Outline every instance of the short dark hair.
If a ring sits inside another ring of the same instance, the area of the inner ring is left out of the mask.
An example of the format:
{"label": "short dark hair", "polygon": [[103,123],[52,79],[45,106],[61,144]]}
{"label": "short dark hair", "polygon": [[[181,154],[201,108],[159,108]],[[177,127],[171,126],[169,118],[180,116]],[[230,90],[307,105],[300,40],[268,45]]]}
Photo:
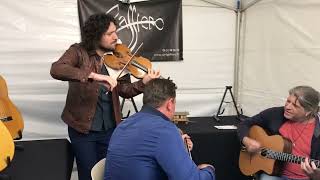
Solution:
{"label": "short dark hair", "polygon": [[319,110],[319,106],[320,96],[319,92],[317,91],[313,88],[309,86],[297,86],[289,90],[289,94],[295,96],[301,105],[307,112],[311,112],[310,117],[315,117],[317,114]]}
{"label": "short dark hair", "polygon": [[161,106],[164,102],[170,98],[175,98],[176,96],[176,91],[177,87],[175,83],[171,80],[167,79],[152,79],[154,80],[150,80],[146,85],[144,89],[143,98],[143,103],[144,105],[148,105],[154,108],[157,108]]}
{"label": "short dark hair", "polygon": [[103,35],[109,27],[110,23],[113,22],[116,26],[116,20],[110,15],[108,14],[103,13],[99,14],[95,14],[90,16],[86,21],[81,29],[81,44],[85,49],[89,51],[91,50],[95,50],[99,45],[100,40]]}

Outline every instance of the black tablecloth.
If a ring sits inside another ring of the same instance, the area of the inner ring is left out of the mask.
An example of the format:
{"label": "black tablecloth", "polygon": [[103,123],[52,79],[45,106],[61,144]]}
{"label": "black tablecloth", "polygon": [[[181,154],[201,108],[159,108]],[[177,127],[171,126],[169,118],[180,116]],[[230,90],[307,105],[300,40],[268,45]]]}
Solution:
{"label": "black tablecloth", "polygon": [[191,136],[194,146],[192,153],[192,157],[196,164],[207,163],[214,165],[216,170],[216,174],[217,180],[246,180],[251,178],[242,175],[238,166],[238,161],[240,149],[240,143],[238,139],[236,130],[222,130],[215,128],[215,126],[226,125],[238,125],[240,121],[234,116],[224,116],[220,117],[220,121],[218,123],[213,117],[194,117],[189,118],[190,122],[187,124],[181,123],[177,124],[178,127]]}
{"label": "black tablecloth", "polygon": [[[194,148],[192,152],[192,157],[196,164],[209,163],[215,166],[217,180],[246,180],[250,178],[242,175],[238,167],[238,161],[240,146],[236,131],[237,130],[220,130],[214,127],[217,125],[237,125],[239,122],[235,116],[225,116],[220,118],[220,122],[215,121],[212,117],[199,117],[189,118],[190,122],[187,124],[179,123],[177,126],[190,135],[194,144]],[[12,180],[28,179],[37,180],[52,180],[68,180],[71,174],[73,162],[73,156],[70,144],[66,139],[59,139],[55,140],[47,140],[25,141],[15,142],[19,145],[23,146],[25,150],[16,150],[15,156],[11,166],[0,173],[0,179],[2,174],[10,175]]]}
{"label": "black tablecloth", "polygon": [[0,172],[0,180],[70,180],[73,164],[73,155],[71,145],[67,139],[51,139],[49,140],[44,140],[22,141],[15,142],[16,146],[15,154],[12,162],[4,171]]}

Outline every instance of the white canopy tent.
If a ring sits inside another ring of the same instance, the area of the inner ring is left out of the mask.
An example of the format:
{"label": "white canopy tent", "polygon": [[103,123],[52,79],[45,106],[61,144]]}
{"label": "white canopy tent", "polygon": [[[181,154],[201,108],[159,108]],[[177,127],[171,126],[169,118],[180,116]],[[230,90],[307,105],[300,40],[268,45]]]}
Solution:
{"label": "white canopy tent", "polygon": [[252,115],[270,106],[278,106],[283,105],[288,94],[288,90],[293,87],[299,85],[308,85],[313,87],[319,91],[320,87],[319,79],[320,75],[319,71],[320,67],[320,24],[315,22],[315,18],[320,17],[320,1],[314,0],[307,0],[303,1],[295,0],[260,0],[260,1],[244,11],[242,14],[242,18],[239,69],[239,101],[246,115]]}
{"label": "white canopy tent", "polygon": [[[290,87],[301,84],[311,85],[319,90],[320,86],[316,82],[319,75],[316,69],[320,67],[319,57],[320,27],[312,21],[320,15],[320,3],[315,0],[275,0],[241,1],[241,7],[237,0],[183,0],[183,34],[184,60],[180,62],[163,62],[153,63],[154,69],[160,69],[164,77],[169,76],[178,84],[177,105],[177,111],[189,111],[191,116],[211,116],[216,113],[226,86],[232,85],[239,105],[243,110],[245,115],[252,115],[267,107],[275,105],[281,105]],[[80,40],[77,6],[76,1],[66,0],[51,1],[47,0],[30,0],[26,4],[16,0],[4,0],[0,6],[0,11],[3,17],[0,21],[0,45],[0,73],[6,80],[8,85],[10,98],[15,103],[22,113],[25,122],[24,139],[54,138],[67,136],[66,125],[59,119],[66,99],[67,83],[52,79],[49,74],[51,63],[58,59],[71,44]],[[224,104],[225,111],[224,115],[234,114],[232,104]],[[141,107],[141,95],[135,98],[138,107]],[[126,103],[126,110],[132,108],[130,103]],[[228,95],[226,101],[231,101]]]}

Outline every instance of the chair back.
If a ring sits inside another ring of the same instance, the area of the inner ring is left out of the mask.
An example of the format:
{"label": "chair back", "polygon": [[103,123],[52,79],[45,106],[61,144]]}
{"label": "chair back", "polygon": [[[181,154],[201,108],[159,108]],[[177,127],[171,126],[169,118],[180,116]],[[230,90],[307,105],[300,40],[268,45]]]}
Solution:
{"label": "chair back", "polygon": [[104,158],[102,159],[94,165],[94,166],[91,171],[91,174],[92,180],[104,180],[105,164],[106,158]]}

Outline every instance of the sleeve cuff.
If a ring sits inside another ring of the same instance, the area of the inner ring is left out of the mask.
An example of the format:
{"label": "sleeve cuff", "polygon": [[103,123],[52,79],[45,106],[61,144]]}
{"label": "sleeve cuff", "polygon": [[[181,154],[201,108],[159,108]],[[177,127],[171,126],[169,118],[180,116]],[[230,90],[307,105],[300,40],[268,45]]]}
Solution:
{"label": "sleeve cuff", "polygon": [[80,82],[84,82],[82,83],[87,82],[93,82],[93,79],[92,78],[88,78],[91,72],[92,71],[83,71],[85,72],[80,72],[79,74],[79,78]]}
{"label": "sleeve cuff", "polygon": [[209,166],[203,169],[202,170],[206,171],[210,174],[213,179],[214,180],[215,180],[215,168],[213,166]]}

